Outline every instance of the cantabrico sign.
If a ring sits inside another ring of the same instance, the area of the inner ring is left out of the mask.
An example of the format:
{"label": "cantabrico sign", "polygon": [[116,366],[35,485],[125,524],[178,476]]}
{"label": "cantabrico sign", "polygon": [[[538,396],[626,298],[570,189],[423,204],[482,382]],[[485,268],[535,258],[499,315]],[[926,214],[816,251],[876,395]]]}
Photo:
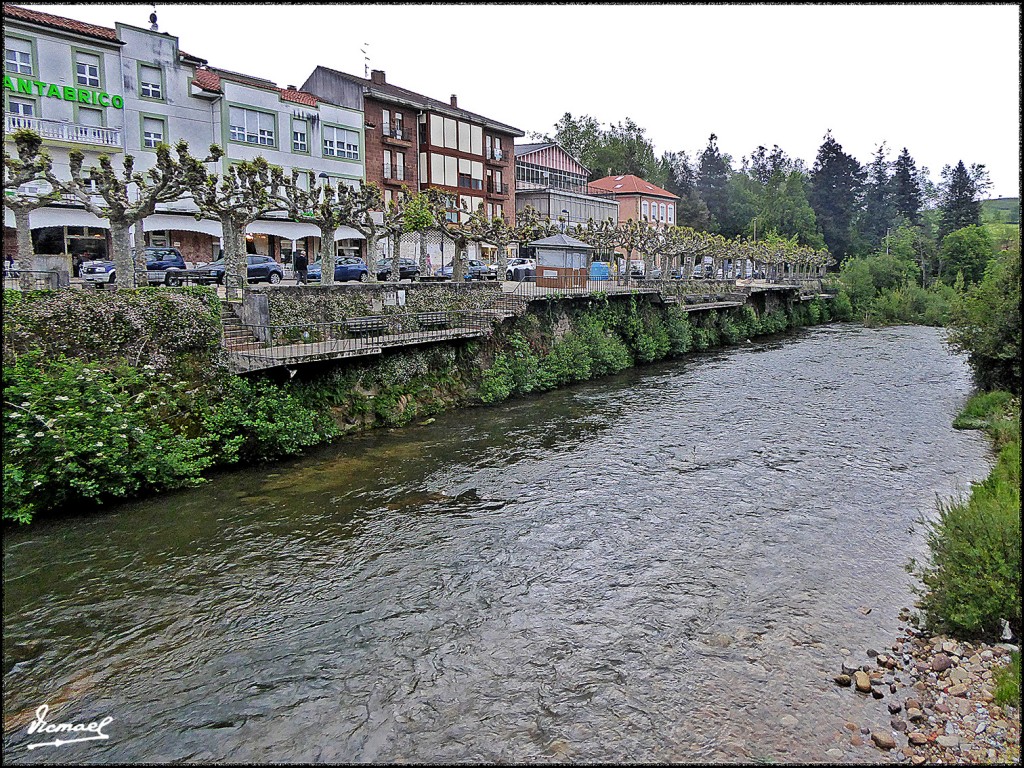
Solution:
{"label": "cantabrico sign", "polygon": [[13,94],[19,94],[48,97],[109,108],[122,109],[124,105],[124,101],[122,97],[116,94],[112,95],[106,92],[81,88],[73,86],[63,86],[36,80],[4,75],[4,87]]}

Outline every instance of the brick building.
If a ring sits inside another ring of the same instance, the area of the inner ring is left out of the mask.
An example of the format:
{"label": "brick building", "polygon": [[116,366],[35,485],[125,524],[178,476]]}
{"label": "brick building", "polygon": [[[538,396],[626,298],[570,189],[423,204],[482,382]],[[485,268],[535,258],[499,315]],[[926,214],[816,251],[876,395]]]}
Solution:
{"label": "brick building", "polygon": [[658,226],[674,226],[676,222],[676,207],[679,197],[634,175],[607,176],[589,183],[591,193],[612,193],[619,207],[618,221],[624,221],[631,219],[635,221],[645,220]]}

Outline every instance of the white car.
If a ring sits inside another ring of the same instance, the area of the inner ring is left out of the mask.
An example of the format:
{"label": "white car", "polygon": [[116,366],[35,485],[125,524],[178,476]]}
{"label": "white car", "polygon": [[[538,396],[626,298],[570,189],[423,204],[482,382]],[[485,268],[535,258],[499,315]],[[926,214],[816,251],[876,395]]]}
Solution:
{"label": "white car", "polygon": [[505,278],[506,281],[523,281],[525,278],[536,274],[536,260],[517,257],[509,260],[506,267]]}

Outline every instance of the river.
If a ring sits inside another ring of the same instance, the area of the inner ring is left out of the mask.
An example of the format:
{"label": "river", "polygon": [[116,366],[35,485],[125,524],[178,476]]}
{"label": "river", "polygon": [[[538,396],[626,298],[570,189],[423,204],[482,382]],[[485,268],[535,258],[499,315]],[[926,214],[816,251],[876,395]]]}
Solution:
{"label": "river", "polygon": [[[947,351],[936,328],[829,325],[724,351],[700,354],[496,406],[445,413],[431,423],[352,437],[293,461],[218,475],[204,487],[8,532],[4,541],[4,748],[8,762],[319,761],[826,761],[825,749],[840,748],[845,762],[885,759],[873,747],[851,747],[842,723],[888,724],[884,704],[834,685],[845,646],[855,660],[894,641],[900,608],[913,604],[905,562],[926,553],[921,516],[934,514],[936,502],[986,475],[991,462],[983,435],[950,427],[971,386],[967,365]],[[108,740],[26,749],[44,738],[26,733],[36,708],[47,702],[50,722],[83,723],[109,715]]]}

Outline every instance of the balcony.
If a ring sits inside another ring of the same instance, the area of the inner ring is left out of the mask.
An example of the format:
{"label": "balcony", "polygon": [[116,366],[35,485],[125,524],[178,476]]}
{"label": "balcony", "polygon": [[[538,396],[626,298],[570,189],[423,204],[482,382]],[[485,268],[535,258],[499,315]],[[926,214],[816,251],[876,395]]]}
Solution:
{"label": "balcony", "polygon": [[415,177],[412,166],[385,163],[383,166],[383,180],[387,183],[400,184],[413,181]]}
{"label": "balcony", "polygon": [[483,180],[472,178],[459,173],[458,178],[458,188],[462,189],[479,190],[483,190]]}
{"label": "balcony", "polygon": [[508,185],[504,183],[500,184],[489,180],[487,186],[487,192],[493,195],[504,196],[508,196]]}
{"label": "balcony", "polygon": [[505,158],[505,152],[500,148],[488,147],[486,150],[486,159],[491,162],[498,163],[502,162]]}
{"label": "balcony", "polygon": [[401,123],[386,123],[382,125],[382,137],[385,143],[394,144],[398,144],[404,146],[410,146],[412,142],[412,132]]}
{"label": "balcony", "polygon": [[89,126],[31,117],[9,114],[5,116],[5,133],[11,133],[23,129],[30,129],[39,134],[44,140],[68,142],[78,144],[96,145],[120,149],[122,148],[122,129]]}

